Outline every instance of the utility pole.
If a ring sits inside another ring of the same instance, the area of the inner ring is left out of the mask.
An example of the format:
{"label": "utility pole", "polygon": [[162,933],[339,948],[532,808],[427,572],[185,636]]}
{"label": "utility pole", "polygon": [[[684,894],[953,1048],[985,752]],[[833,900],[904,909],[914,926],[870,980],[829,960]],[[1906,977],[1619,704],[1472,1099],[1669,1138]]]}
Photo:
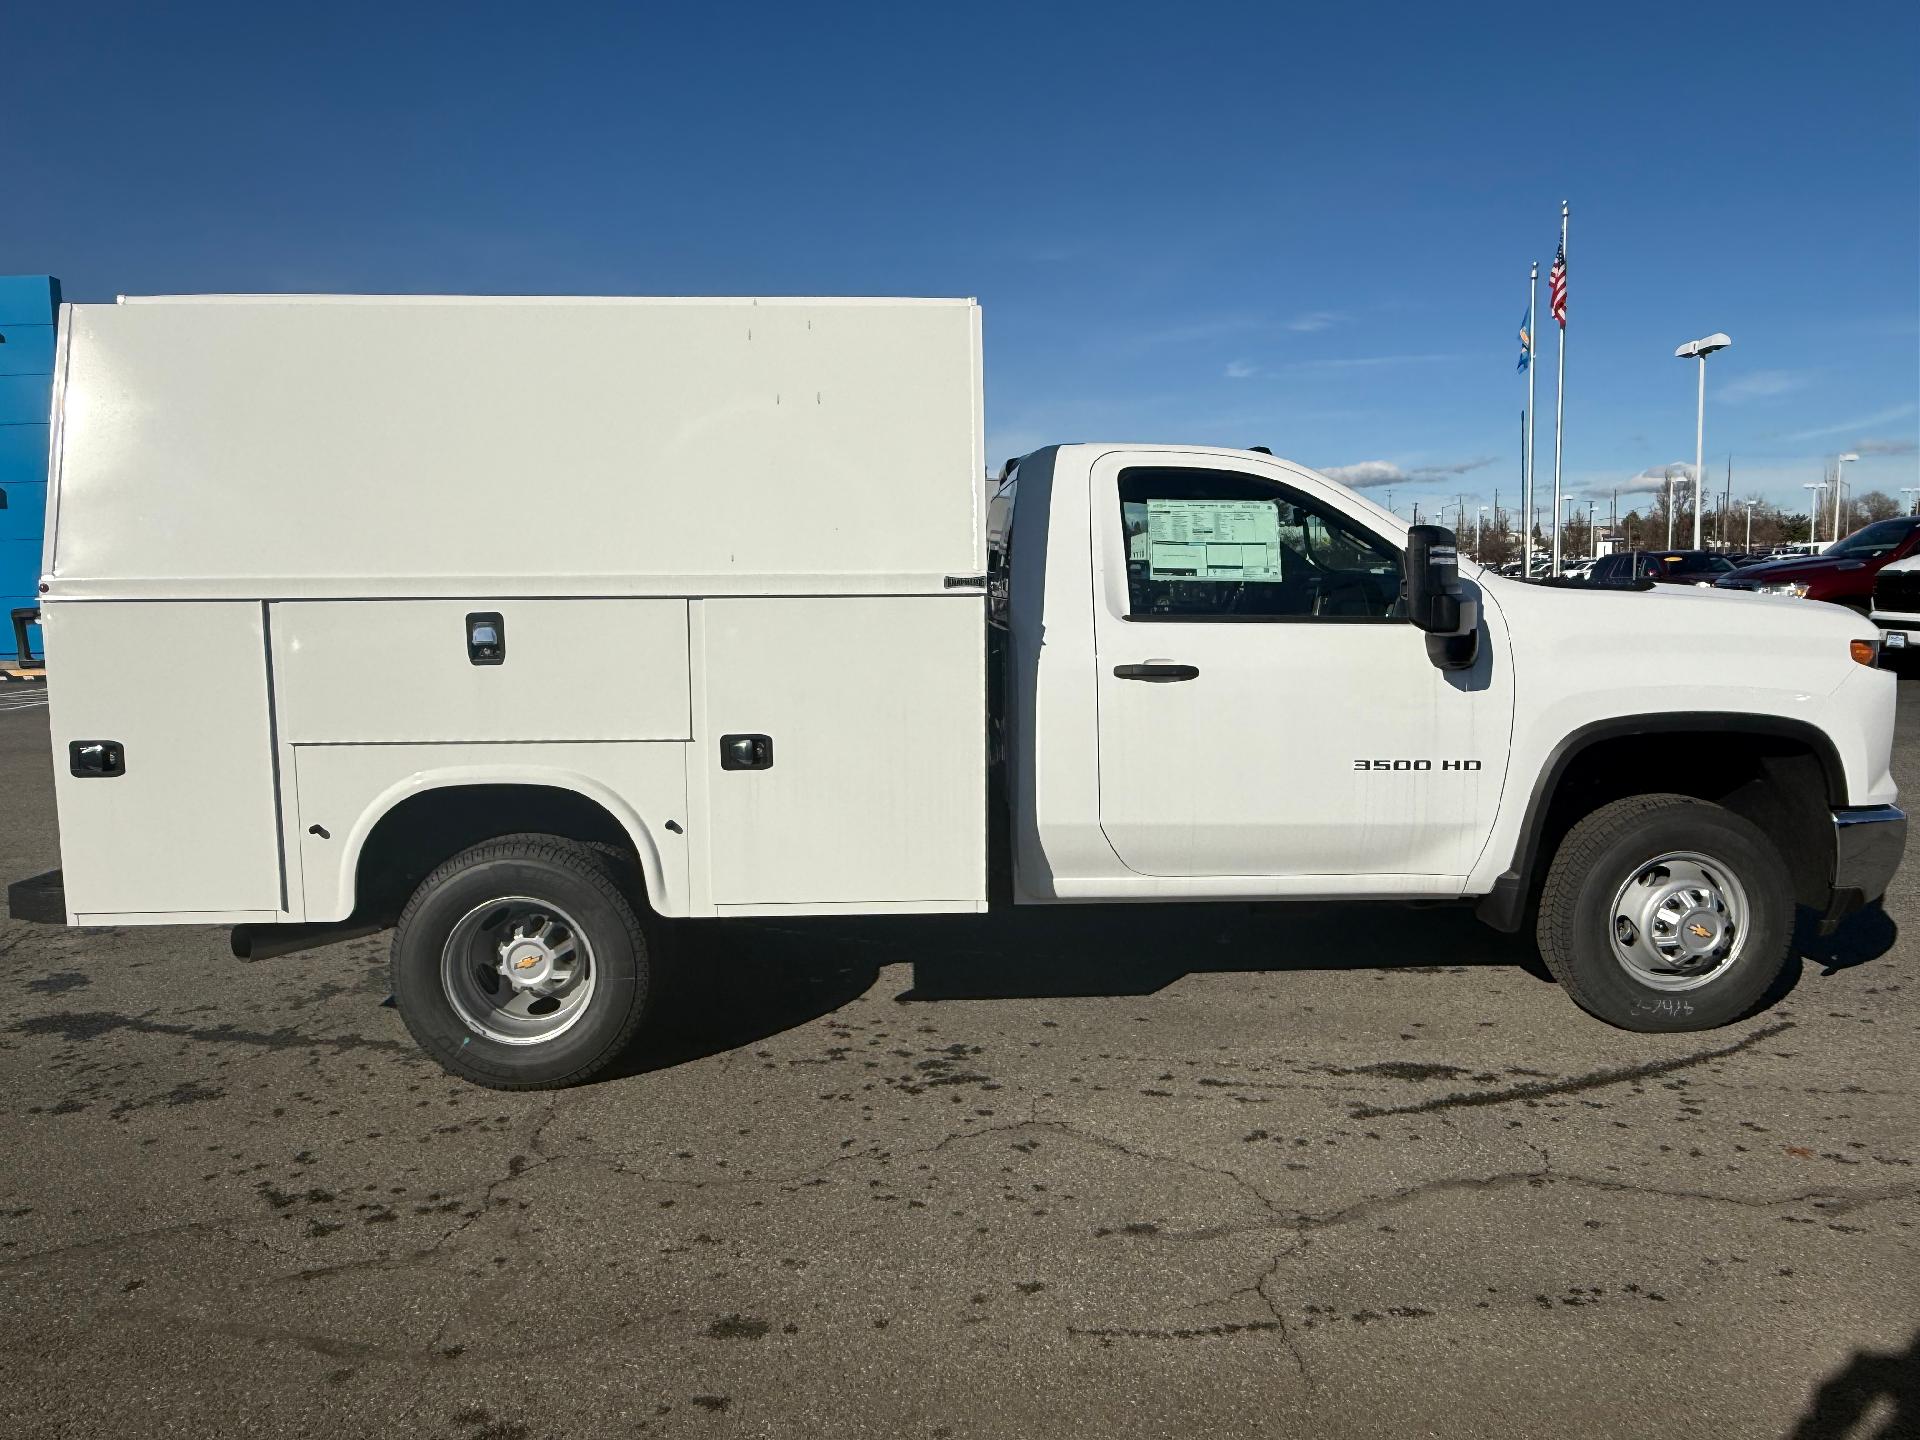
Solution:
{"label": "utility pole", "polygon": [[1726,533],[1731,514],[1732,455],[1730,451],[1727,460],[1727,467],[1723,506],[1722,507],[1721,540],[1723,549],[1730,549],[1729,535]]}

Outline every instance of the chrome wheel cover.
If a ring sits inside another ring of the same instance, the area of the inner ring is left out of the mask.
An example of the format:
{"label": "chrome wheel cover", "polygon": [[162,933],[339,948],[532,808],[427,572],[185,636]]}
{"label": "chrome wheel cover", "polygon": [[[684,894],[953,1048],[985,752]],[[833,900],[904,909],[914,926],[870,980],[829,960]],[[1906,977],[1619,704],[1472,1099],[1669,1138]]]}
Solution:
{"label": "chrome wheel cover", "polygon": [[1617,889],[1608,914],[1609,939],[1615,960],[1639,983],[1668,992],[1693,990],[1711,982],[1736,962],[1744,945],[1750,914],[1744,887],[1732,869],[1716,859],[1694,852],[1668,852],[1638,866]]}
{"label": "chrome wheel cover", "polygon": [[591,1003],[596,981],[592,947],[585,933],[565,911],[550,902],[527,896],[506,896],[475,906],[454,925],[443,948],[440,973],[444,995],[461,1021],[477,1035],[505,1045],[530,1046],[553,1041],[579,1021]]}

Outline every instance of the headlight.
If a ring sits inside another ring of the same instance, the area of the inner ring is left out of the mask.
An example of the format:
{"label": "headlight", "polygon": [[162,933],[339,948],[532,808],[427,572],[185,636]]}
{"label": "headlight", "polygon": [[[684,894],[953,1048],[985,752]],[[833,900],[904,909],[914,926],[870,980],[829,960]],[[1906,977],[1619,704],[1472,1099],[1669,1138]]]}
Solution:
{"label": "headlight", "polygon": [[1789,596],[1796,598],[1805,598],[1810,588],[1806,583],[1782,583],[1768,584],[1757,587],[1756,593]]}

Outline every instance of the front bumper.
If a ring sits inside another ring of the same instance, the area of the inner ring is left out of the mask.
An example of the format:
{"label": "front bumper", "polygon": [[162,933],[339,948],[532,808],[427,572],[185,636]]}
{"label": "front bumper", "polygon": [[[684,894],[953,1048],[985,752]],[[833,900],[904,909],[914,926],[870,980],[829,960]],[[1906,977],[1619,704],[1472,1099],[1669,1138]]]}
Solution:
{"label": "front bumper", "polygon": [[1832,895],[1822,928],[1830,930],[1859,908],[1883,895],[1903,856],[1908,818],[1897,806],[1887,805],[1839,809],[1832,811],[1835,832],[1834,867]]}

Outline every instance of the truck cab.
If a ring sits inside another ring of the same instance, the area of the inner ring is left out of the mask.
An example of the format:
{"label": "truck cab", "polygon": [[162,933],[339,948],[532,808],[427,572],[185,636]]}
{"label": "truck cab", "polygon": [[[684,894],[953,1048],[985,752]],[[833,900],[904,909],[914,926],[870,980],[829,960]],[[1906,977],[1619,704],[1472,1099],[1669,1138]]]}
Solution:
{"label": "truck cab", "polygon": [[[1601,978],[1568,987],[1603,1018],[1642,1028],[1675,1028],[1741,1013],[1767,986],[1712,988],[1730,953],[1782,948],[1796,900],[1830,926],[1885,888],[1905,835],[1889,769],[1895,691],[1865,624],[1841,609],[1687,587],[1631,590],[1530,584],[1467,563],[1436,580],[1421,530],[1313,471],[1263,453],[1194,447],[1072,445],[1037,452],[1015,465],[989,511],[989,610],[1017,900],[1366,898],[1469,901],[1497,929],[1531,926],[1563,980],[1589,968]],[[1421,609],[1436,587],[1456,592],[1445,625]],[[1608,894],[1589,894],[1602,851]]]}

